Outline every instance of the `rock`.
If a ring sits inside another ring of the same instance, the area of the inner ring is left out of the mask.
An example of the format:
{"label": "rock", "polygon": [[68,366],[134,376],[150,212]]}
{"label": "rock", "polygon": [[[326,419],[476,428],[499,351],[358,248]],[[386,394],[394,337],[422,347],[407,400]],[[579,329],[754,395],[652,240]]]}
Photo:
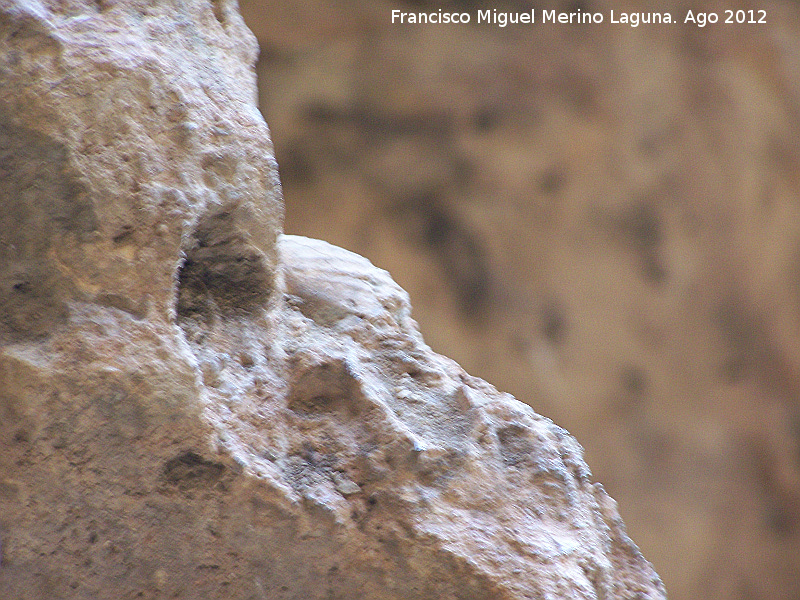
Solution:
{"label": "rock", "polygon": [[[0,164],[3,170],[0,187],[5,206],[0,217],[0,300],[6,310],[0,319],[0,340],[21,341],[45,335],[67,319],[69,302],[86,302],[119,308],[135,317],[173,321],[176,266],[183,263],[178,311],[195,311],[203,301],[224,311],[243,307],[269,296],[276,262],[275,240],[282,218],[280,193],[268,130],[255,106],[253,65],[257,45],[236,11],[228,5],[196,2],[152,8],[148,2],[114,4],[13,2],[3,8],[0,110]],[[241,287],[244,278],[248,286],[231,299],[231,287]]]}
{"label": "rock", "polygon": [[406,598],[665,598],[661,581],[626,534],[613,502],[592,479],[576,441],[564,430],[430,350],[419,335],[406,292],[364,258],[319,241],[280,235],[280,191],[266,127],[254,107],[254,44],[232,5],[225,2],[79,3],[21,3],[0,7],[0,121],[2,165],[0,384],[0,596],[11,598]]}
{"label": "rock", "polygon": [[[261,43],[259,103],[270,125],[286,199],[285,233],[323,238],[361,254],[388,271],[410,295],[424,339],[434,349],[566,427],[581,443],[592,472],[616,500],[634,539],[662,577],[672,600],[727,600],[746,589],[749,600],[797,600],[800,596],[797,550],[800,544],[800,262],[800,118],[800,2],[766,1],[767,23],[700,27],[689,24],[632,27],[610,23],[609,13],[642,11],[640,2],[538,3],[529,2],[455,3],[473,17],[470,26],[402,26],[390,23],[390,2],[308,0],[283,7],[267,0],[240,0],[241,12]],[[565,28],[551,23],[502,27],[475,25],[477,4],[508,10],[576,6],[605,15],[604,24]],[[657,6],[682,20],[687,4],[669,0]],[[434,3],[415,2],[422,11]]]}

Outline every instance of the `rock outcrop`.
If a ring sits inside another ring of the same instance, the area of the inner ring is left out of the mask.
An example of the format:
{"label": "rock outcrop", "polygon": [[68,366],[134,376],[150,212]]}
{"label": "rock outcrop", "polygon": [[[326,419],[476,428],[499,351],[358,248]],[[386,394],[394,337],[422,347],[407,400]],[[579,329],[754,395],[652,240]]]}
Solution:
{"label": "rock outcrop", "polygon": [[[588,465],[618,503],[629,532],[661,576],[673,600],[727,600],[744,595],[750,600],[797,600],[800,596],[797,549],[800,545],[800,209],[800,4],[789,0],[767,0],[755,6],[667,1],[447,2],[452,9],[472,14],[470,26],[391,24],[391,10],[431,11],[443,3],[420,0],[302,0],[289,6],[263,0],[240,0],[243,16],[260,41],[259,79],[261,108],[271,128],[286,201],[286,233],[322,238],[365,256],[388,271],[410,295],[424,339],[434,349],[568,429],[582,443]],[[477,8],[553,10],[602,13],[604,24],[478,25]],[[630,25],[610,23],[610,9],[617,15],[647,10],[667,11],[682,20],[688,9],[719,11],[719,24]],[[766,23],[724,24],[727,8],[766,10]]]}
{"label": "rock outcrop", "polygon": [[660,580],[626,534],[613,502],[592,479],[576,441],[556,425],[427,348],[416,327],[405,291],[364,258],[319,241],[280,235],[281,199],[268,131],[255,107],[254,42],[231,2],[115,2],[19,2],[0,6],[0,405],[0,595],[4,598],[223,598],[664,599]]}

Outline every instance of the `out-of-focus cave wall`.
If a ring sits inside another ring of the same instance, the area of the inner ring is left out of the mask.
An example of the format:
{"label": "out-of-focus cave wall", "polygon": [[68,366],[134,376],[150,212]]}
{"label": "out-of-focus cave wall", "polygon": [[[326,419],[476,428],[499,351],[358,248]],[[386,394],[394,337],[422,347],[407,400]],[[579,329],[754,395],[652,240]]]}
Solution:
{"label": "out-of-focus cave wall", "polygon": [[[428,344],[513,395],[576,434],[596,477],[617,500],[631,535],[662,576],[672,599],[796,600],[800,595],[800,148],[800,10],[797,2],[620,4],[496,2],[277,1],[241,0],[242,11],[261,43],[260,100],[276,148],[286,203],[286,232],[325,239],[369,257],[408,290]],[[473,14],[486,8],[515,11],[548,8],[604,12],[605,25],[391,25],[391,10],[430,11],[443,6]],[[609,25],[610,9],[619,11],[670,11],[682,21],[686,11],[766,10],[766,25]]]}

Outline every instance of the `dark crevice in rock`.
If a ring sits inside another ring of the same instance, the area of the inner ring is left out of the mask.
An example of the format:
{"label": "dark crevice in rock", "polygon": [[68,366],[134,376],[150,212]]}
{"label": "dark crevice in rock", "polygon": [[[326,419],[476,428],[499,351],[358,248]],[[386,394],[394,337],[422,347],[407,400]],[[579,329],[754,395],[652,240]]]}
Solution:
{"label": "dark crevice in rock", "polygon": [[238,229],[233,211],[222,211],[202,219],[194,234],[191,247],[186,251],[186,258],[178,273],[177,310],[179,317],[200,316],[208,317],[217,311],[223,314],[240,313],[249,313],[264,305],[273,289],[273,278],[263,252],[248,241],[246,235]]}
{"label": "dark crevice in rock", "polygon": [[194,452],[187,451],[166,462],[162,474],[164,482],[183,491],[188,491],[196,489],[204,489],[219,488],[218,484],[222,482],[227,470],[222,464],[207,460]]}

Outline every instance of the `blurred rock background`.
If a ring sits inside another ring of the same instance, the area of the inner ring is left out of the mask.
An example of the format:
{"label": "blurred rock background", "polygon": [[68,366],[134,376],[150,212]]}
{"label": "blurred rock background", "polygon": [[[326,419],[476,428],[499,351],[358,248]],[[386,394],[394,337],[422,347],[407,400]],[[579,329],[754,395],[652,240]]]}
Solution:
{"label": "blurred rock background", "polygon": [[[428,344],[570,430],[585,447],[587,463],[618,503],[631,535],[661,575],[673,600],[797,600],[800,596],[800,85],[800,6],[795,2],[635,2],[608,4],[584,0],[548,4],[515,0],[441,2],[369,0],[240,0],[244,16],[260,41],[260,102],[275,144],[286,204],[285,232],[321,238],[369,257],[407,289]],[[766,9],[767,25],[608,25],[609,9],[684,12]],[[605,25],[474,25],[477,9],[603,11]],[[391,25],[391,10],[426,11],[442,8],[472,13],[473,25]]]}

